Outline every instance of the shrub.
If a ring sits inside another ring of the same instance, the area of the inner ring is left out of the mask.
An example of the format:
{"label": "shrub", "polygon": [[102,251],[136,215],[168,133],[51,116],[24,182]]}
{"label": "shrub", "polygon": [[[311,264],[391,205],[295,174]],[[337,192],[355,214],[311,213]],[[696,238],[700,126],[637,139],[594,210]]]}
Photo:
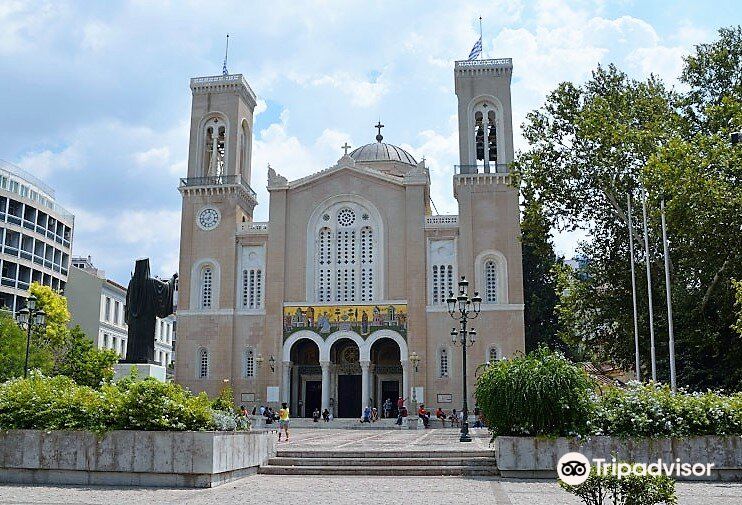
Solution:
{"label": "shrub", "polygon": [[710,391],[700,393],[672,392],[668,386],[655,383],[644,384],[637,382],[630,382],[625,389],[610,388],[598,399],[592,422],[594,434],[626,436],[675,437],[702,435],[742,435],[742,394],[727,396]]}
{"label": "shrub", "polygon": [[0,429],[85,429],[98,432],[106,429],[114,423],[118,405],[105,392],[78,385],[70,378],[63,376],[48,378],[37,372],[32,372],[28,379],[14,379],[0,385]]}
{"label": "shrub", "polygon": [[122,398],[118,428],[136,430],[164,430],[173,431],[196,430],[207,430],[214,429],[214,418],[211,402],[204,393],[195,396],[177,384],[161,382],[153,378],[148,378],[137,382],[126,382],[121,387],[125,388]]}
{"label": "shrub", "polygon": [[234,400],[233,390],[227,386],[222,389],[216,399],[213,401],[212,408],[223,411],[232,412],[236,411],[236,406]]}
{"label": "shrub", "polygon": [[28,379],[12,379],[0,385],[0,429],[32,429],[55,430],[76,429],[102,432],[113,429],[175,431],[192,430],[245,430],[250,428],[248,420],[232,411],[213,410],[211,400],[204,393],[196,395],[176,384],[160,382],[152,378],[136,381],[131,377],[114,384],[106,382],[98,389],[76,384],[71,378],[64,376],[46,377],[37,372],[33,372]]}
{"label": "shrub", "polygon": [[593,383],[582,368],[573,364],[561,354],[542,347],[527,355],[491,364],[479,378],[476,385],[477,404],[482,410],[493,436],[504,435],[541,435],[564,436],[583,434],[588,432],[588,423],[593,407]]}
{"label": "shrub", "polygon": [[593,466],[587,480],[579,486],[571,486],[560,480],[559,485],[567,491],[579,497],[587,505],[604,505],[608,503],[615,505],[653,505],[661,503],[672,505],[677,503],[677,498],[675,494],[675,484],[672,479],[664,475],[637,475],[633,474],[619,478],[611,473],[599,474]]}

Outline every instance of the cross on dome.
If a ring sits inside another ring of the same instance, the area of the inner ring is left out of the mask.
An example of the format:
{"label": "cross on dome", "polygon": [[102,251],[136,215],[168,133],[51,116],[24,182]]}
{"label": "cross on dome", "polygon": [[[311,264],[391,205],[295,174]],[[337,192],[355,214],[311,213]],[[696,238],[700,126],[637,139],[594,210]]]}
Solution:
{"label": "cross on dome", "polygon": [[345,144],[340,148],[344,149],[344,155],[347,156],[348,154],[348,149],[352,148],[351,147],[346,140]]}
{"label": "cross on dome", "polygon": [[382,139],[383,141],[383,137],[381,134],[381,128],[385,127],[385,125],[381,124],[380,119],[377,124],[377,125],[373,126],[378,129],[378,133],[376,137],[377,142],[381,143]]}

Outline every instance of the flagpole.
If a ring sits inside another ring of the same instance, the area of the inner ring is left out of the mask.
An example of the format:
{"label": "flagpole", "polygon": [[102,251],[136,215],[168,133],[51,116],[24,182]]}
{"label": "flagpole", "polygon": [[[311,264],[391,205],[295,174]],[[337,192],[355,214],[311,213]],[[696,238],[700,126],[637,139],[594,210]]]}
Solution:
{"label": "flagpole", "polygon": [[[479,16],[480,32],[480,44],[482,44],[482,53],[483,51],[483,39],[482,20],[482,16]],[[480,58],[481,56],[481,51],[480,53]]]}
{"label": "flagpole", "polygon": [[647,281],[648,303],[649,313],[650,335],[650,350],[651,364],[652,380],[656,382],[656,363],[655,348],[653,308],[651,279],[650,256],[648,236],[646,202],[646,193],[644,189],[642,189],[642,207],[644,235],[645,254]]}
{"label": "flagpole", "polygon": [[631,193],[627,194],[628,212],[629,242],[631,267],[632,289],[633,311],[634,330],[635,352],[635,373],[637,381],[641,381],[640,364],[639,338],[637,304],[637,298],[635,272],[634,247],[633,240],[633,220],[631,206]]}
{"label": "flagpole", "polygon": [[670,364],[670,375],[671,389],[674,393],[677,389],[676,380],[674,333],[671,294],[671,290],[669,264],[669,252],[666,228],[665,212],[664,197],[661,201],[661,218],[663,241],[665,274],[666,294],[668,317],[669,342]]}

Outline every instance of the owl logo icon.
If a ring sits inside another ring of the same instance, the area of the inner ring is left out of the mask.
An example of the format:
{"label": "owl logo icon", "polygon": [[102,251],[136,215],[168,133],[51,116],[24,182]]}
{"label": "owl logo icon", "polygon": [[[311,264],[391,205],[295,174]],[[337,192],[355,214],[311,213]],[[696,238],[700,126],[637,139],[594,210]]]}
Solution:
{"label": "owl logo icon", "polygon": [[575,452],[571,452],[562,456],[557,463],[557,473],[560,480],[569,485],[576,486],[585,482],[589,476],[590,472],[590,462],[583,454]]}

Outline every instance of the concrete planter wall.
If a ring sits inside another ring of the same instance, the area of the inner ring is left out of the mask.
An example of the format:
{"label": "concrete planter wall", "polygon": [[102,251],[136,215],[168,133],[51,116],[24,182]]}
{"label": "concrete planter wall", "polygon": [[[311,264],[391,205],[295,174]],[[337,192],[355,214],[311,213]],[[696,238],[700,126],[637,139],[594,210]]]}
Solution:
{"label": "concrete planter wall", "polygon": [[113,431],[99,437],[90,432],[72,431],[11,430],[0,433],[0,482],[15,483],[70,484],[179,487],[213,487],[255,472],[257,468],[275,454],[275,439],[274,434],[262,431],[240,432],[185,432]]}
{"label": "concrete planter wall", "polygon": [[[556,465],[560,457],[568,452],[580,452],[590,460],[594,458],[603,458],[610,462],[613,455],[620,461],[643,463],[651,463],[661,459],[667,463],[675,462],[678,457],[682,463],[713,463],[712,476],[706,479],[715,480],[742,481],[742,437],[727,437],[711,436],[664,439],[636,438],[622,438],[606,436],[594,436],[587,439],[523,437],[497,437],[495,441],[495,449],[498,467],[503,477],[538,478],[556,478]],[[673,476],[679,481],[690,478]],[[691,479],[699,480],[697,476]]]}

